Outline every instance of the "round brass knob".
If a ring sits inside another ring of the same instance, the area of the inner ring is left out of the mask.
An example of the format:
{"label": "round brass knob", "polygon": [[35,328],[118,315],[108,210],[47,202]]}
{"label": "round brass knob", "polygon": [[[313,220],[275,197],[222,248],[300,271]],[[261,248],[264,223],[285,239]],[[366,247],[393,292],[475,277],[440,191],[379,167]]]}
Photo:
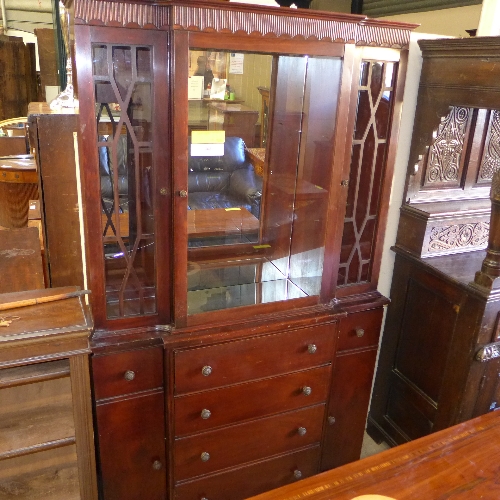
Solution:
{"label": "round brass knob", "polygon": [[302,472],[300,470],[296,469],[297,470],[294,470],[293,474],[296,479],[300,479],[302,476]]}
{"label": "round brass knob", "polygon": [[305,435],[307,431],[305,427],[299,427],[298,429],[298,433],[300,436],[304,436]]}
{"label": "round brass knob", "polygon": [[160,190],[160,194],[163,196],[167,195],[168,191],[166,188],[161,188]]}
{"label": "round brass knob", "polygon": [[329,425],[333,425],[336,421],[335,417],[333,416],[329,416],[328,419],[328,423]]}
{"label": "round brass knob", "polygon": [[203,462],[207,462],[210,458],[210,454],[207,452],[202,452],[200,456],[200,457]]}
{"label": "round brass knob", "polygon": [[160,470],[162,467],[162,463],[158,460],[156,460],[154,461],[152,466],[154,470]]}
{"label": "round brass knob", "polygon": [[314,354],[317,350],[317,346],[314,344],[309,344],[308,347],[308,351],[310,354]]}
{"label": "round brass knob", "polygon": [[203,409],[201,412],[201,417],[202,419],[206,419],[210,418],[211,414],[210,410],[206,409]]}
{"label": "round brass knob", "polygon": [[356,332],[357,337],[361,338],[362,337],[363,337],[365,333],[364,329],[360,328],[356,328],[355,332]]}
{"label": "round brass knob", "polygon": [[306,396],[307,396],[311,395],[312,391],[311,387],[305,386],[302,389],[302,393]]}
{"label": "round brass knob", "polygon": [[212,372],[212,368],[209,366],[207,365],[202,368],[202,372],[203,376],[209,376]]}
{"label": "round brass knob", "polygon": [[135,378],[135,372],[131,370],[127,370],[124,375],[125,380],[130,381],[134,380]]}
{"label": "round brass knob", "polygon": [[182,198],[186,198],[188,194],[186,190],[180,190],[179,192],[179,196]]}

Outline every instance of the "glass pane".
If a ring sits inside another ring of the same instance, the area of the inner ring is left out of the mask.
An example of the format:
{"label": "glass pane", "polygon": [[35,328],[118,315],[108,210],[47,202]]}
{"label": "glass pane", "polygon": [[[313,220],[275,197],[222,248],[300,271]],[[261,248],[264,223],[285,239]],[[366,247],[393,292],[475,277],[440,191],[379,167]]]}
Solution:
{"label": "glass pane", "polygon": [[99,162],[101,205],[101,229],[105,267],[107,317],[112,318],[136,315],[152,314],[156,312],[155,254],[154,219],[152,181],[153,177],[152,138],[152,84],[150,80],[151,54],[150,47],[95,45],[93,49],[97,128],[98,132],[97,143]]}
{"label": "glass pane", "polygon": [[380,201],[382,176],[385,165],[393,94],[393,83],[397,68],[395,63],[364,61],[360,64],[362,76],[358,90],[358,101],[356,121],[352,149],[349,186],[339,271],[337,283],[341,286],[366,282],[370,280],[372,254],[374,246],[374,236]]}
{"label": "glass pane", "polygon": [[189,59],[188,148],[188,314],[287,300],[319,294],[323,265],[324,239],[333,152],[333,141],[341,67],[341,59],[298,56],[274,56],[266,54],[191,50]]}

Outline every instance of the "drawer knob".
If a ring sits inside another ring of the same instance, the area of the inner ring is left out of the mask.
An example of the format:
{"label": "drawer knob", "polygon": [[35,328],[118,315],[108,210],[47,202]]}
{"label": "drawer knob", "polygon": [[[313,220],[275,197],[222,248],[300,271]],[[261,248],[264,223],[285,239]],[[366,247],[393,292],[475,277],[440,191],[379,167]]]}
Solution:
{"label": "drawer knob", "polygon": [[357,337],[361,338],[362,337],[363,337],[365,333],[364,329],[360,328],[356,328],[355,332],[356,332]]}
{"label": "drawer knob", "polygon": [[308,351],[311,355],[312,354],[316,353],[317,349],[317,346],[314,344],[309,344],[308,347]]}
{"label": "drawer knob", "polygon": [[159,460],[155,460],[152,465],[153,469],[158,471],[159,470],[162,468],[162,464]]}
{"label": "drawer knob", "polygon": [[212,372],[212,368],[209,366],[207,365],[202,368],[202,375],[205,376],[209,376]]}
{"label": "drawer knob", "polygon": [[335,417],[333,416],[329,416],[328,419],[328,423],[329,425],[333,425],[336,421]]}
{"label": "drawer knob", "polygon": [[203,462],[207,462],[210,458],[210,454],[207,452],[202,452],[200,456],[200,457]]}
{"label": "drawer knob", "polygon": [[311,395],[312,391],[311,387],[305,386],[302,389],[302,393],[306,396],[307,396]]}
{"label": "drawer knob", "polygon": [[296,479],[300,479],[302,476],[302,472],[300,470],[296,469],[297,470],[294,470],[293,474]]}
{"label": "drawer knob", "polygon": [[203,409],[201,412],[201,417],[202,419],[206,419],[210,418],[211,414],[210,410],[206,409]]}
{"label": "drawer knob", "polygon": [[300,436],[304,436],[307,432],[306,428],[304,427],[299,427],[298,429],[298,433]]}
{"label": "drawer knob", "polygon": [[131,370],[127,370],[124,375],[125,380],[130,381],[134,380],[135,378],[135,372]]}

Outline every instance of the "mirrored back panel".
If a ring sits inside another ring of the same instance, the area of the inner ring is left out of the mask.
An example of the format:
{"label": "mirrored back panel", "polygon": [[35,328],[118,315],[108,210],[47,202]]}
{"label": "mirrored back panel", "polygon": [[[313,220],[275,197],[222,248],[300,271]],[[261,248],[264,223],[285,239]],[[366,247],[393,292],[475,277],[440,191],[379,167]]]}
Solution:
{"label": "mirrored back panel", "polygon": [[188,181],[187,202],[188,252],[188,314],[266,303],[319,295],[323,268],[326,221],[333,157],[333,143],[342,63],[340,58],[227,52],[192,49],[189,56]]}

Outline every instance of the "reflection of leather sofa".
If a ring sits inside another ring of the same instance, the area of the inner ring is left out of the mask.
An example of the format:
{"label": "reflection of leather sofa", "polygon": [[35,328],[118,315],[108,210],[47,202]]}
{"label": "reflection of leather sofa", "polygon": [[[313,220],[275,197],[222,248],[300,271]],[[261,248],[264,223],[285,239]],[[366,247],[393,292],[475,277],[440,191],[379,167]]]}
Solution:
{"label": "reflection of leather sofa", "polygon": [[[114,194],[113,187],[113,172],[114,168],[111,151],[111,143],[110,147],[99,147],[99,159],[101,183],[101,194],[103,202],[109,211],[113,204],[113,198]],[[117,145],[118,179],[118,188],[120,212],[128,211],[128,194],[127,161],[127,139],[126,135],[120,135]],[[98,141],[105,142],[111,142],[112,139],[100,136]]]}
{"label": "reflection of leather sofa", "polygon": [[202,209],[244,207],[257,217],[259,217],[262,188],[262,179],[255,174],[253,167],[245,158],[245,145],[242,139],[238,137],[226,137],[223,156],[204,156],[200,157],[192,156],[189,150],[188,171],[188,209]]}

